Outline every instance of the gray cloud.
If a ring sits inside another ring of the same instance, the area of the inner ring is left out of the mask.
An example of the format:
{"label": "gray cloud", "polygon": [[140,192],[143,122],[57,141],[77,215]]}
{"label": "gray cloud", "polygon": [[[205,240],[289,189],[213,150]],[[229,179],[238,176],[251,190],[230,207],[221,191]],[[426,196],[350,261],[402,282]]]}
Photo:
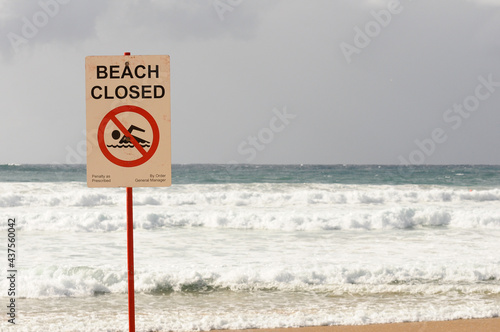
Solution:
{"label": "gray cloud", "polygon": [[145,38],[152,40],[171,39],[181,40],[190,38],[208,40],[224,35],[228,35],[237,38],[247,38],[251,36],[258,22],[259,12],[263,11],[267,6],[260,6],[247,2],[241,4],[241,9],[226,12],[224,21],[220,20],[212,1],[187,0],[177,1],[167,1],[163,2],[151,0],[131,2],[124,6],[124,1],[114,0],[110,9],[110,16],[113,20],[104,20],[100,22],[101,29],[117,28],[118,32],[121,28],[125,32],[137,36],[141,35]]}
{"label": "gray cloud", "polygon": [[129,39],[141,38],[149,40],[182,40],[186,39],[207,40],[224,36],[242,39],[251,38],[258,23],[259,15],[272,5],[263,3],[259,5],[251,2],[243,2],[237,10],[224,12],[224,21],[221,20],[214,6],[214,1],[181,0],[171,1],[156,1],[152,0],[136,1],[112,0],[108,1],[46,0],[35,1],[22,0],[3,3],[3,15],[0,25],[3,36],[0,43],[0,53],[7,59],[21,52],[29,51],[34,46],[55,43],[74,45],[89,39],[97,39],[104,37],[119,39]]}
{"label": "gray cloud", "polygon": [[[20,124],[41,142],[53,144],[49,154],[29,145],[31,135],[21,137],[19,147],[3,154],[4,162],[23,162],[30,160],[65,162],[68,147],[75,151],[84,137],[85,115],[83,58],[87,55],[99,54],[110,55],[130,51],[134,54],[170,54],[172,63],[172,137],[174,162],[246,162],[249,156],[237,149],[241,143],[269,128],[275,109],[286,109],[297,117],[273,138],[251,161],[261,163],[399,163],[399,156],[407,157],[419,146],[414,142],[428,139],[435,128],[442,128],[447,136],[426,159],[425,163],[500,163],[500,156],[491,152],[500,139],[499,122],[500,89],[490,96],[455,129],[442,118],[446,111],[474,92],[479,76],[487,77],[491,74],[495,81],[500,81],[498,61],[500,22],[500,7],[492,2],[440,0],[401,1],[402,10],[347,62],[340,46],[342,42],[353,44],[357,27],[363,29],[374,17],[372,12],[387,9],[388,1],[330,1],[326,0],[242,1],[221,19],[210,1],[73,1],[60,7],[60,11],[30,42],[29,50],[20,54],[13,52],[6,37],[0,45],[2,54],[9,54],[11,62],[1,64],[0,88],[10,91],[0,102],[0,108],[17,110],[4,116],[13,126],[0,134],[3,139],[18,136]],[[39,5],[35,2],[2,2],[2,33],[21,28],[23,16],[33,16]],[[43,131],[53,125],[55,117],[65,126],[59,131]]]}
{"label": "gray cloud", "polygon": [[88,39],[96,36],[95,29],[95,23],[98,16],[101,12],[106,10],[106,2],[94,0],[85,1],[67,0],[45,0],[35,1],[21,0],[5,2],[3,9],[6,13],[0,22],[2,34],[0,45],[0,53],[7,59],[25,52],[32,54],[33,47],[54,43],[69,45],[74,45]]}

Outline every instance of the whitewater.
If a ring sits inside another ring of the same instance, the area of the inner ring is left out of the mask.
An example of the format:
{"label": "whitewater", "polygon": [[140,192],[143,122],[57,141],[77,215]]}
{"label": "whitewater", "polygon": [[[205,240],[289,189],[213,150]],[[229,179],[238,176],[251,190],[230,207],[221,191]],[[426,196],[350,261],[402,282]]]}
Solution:
{"label": "whitewater", "polygon": [[[297,167],[248,167],[232,173],[239,181],[227,182],[223,167],[219,170],[225,179],[199,178],[199,171],[208,172],[214,165],[183,166],[182,176],[168,188],[134,188],[136,322],[138,331],[173,331],[353,324],[496,317],[500,311],[500,208],[500,186],[489,178],[500,169],[469,166],[452,170],[436,167],[413,173],[402,181],[385,180],[367,181],[374,174],[383,175],[384,168],[352,168],[346,171],[345,166],[306,169],[311,178],[299,182],[288,180],[289,176],[304,177],[304,169]],[[87,189],[82,169],[71,170],[75,175],[64,174],[53,180],[50,168],[36,168],[37,181],[28,181],[26,173],[0,181],[1,245],[7,253],[7,218],[16,218],[18,247],[18,325],[12,328],[5,318],[0,324],[1,331],[127,331],[126,209],[124,188]],[[2,277],[0,302],[7,303],[8,280]],[[269,180],[273,173],[279,173],[282,179]],[[325,174],[324,181],[317,181],[318,172]],[[7,258],[1,269],[6,273]]]}

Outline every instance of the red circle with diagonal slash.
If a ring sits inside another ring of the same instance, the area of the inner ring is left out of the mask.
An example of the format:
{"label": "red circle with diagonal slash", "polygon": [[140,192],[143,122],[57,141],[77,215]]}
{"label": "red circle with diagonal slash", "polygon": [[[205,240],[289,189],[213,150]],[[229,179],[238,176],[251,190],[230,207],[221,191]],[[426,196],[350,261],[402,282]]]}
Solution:
{"label": "red circle with diagonal slash", "polygon": [[[102,152],[107,159],[118,166],[127,167],[133,167],[141,165],[148,161],[154,154],[158,147],[159,141],[159,128],[153,116],[145,110],[137,106],[128,105],[124,105],[118,107],[107,113],[101,122],[98,129],[98,140],[99,146]],[[114,156],[107,147],[104,140],[104,131],[107,125],[111,120],[124,135],[130,138],[130,142],[134,145],[143,156],[134,160],[123,160]],[[126,112],[129,112],[138,114],[142,116],[147,120],[151,127],[153,132],[153,136],[150,148],[146,151],[137,141],[117,118],[116,115]]]}

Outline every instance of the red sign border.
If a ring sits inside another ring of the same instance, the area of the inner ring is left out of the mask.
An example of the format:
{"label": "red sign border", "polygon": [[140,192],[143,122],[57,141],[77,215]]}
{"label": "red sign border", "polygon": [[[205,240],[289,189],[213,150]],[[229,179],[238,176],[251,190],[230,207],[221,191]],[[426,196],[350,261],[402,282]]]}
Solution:
{"label": "red sign border", "polygon": [[[134,167],[139,166],[145,163],[153,156],[157,149],[159,144],[160,134],[158,126],[152,115],[145,110],[135,105],[122,105],[112,110],[105,115],[100,124],[98,130],[98,143],[101,151],[106,158],[113,163],[119,166],[126,167]],[[137,141],[126,129],[121,131],[129,137],[132,144],[137,147],[143,156],[141,158],[134,160],[123,160],[116,157],[108,150],[104,141],[104,131],[109,121],[113,121],[116,124],[116,115],[125,112],[131,112],[136,113],[144,117],[151,126],[153,133],[153,137],[150,148],[147,153]]]}

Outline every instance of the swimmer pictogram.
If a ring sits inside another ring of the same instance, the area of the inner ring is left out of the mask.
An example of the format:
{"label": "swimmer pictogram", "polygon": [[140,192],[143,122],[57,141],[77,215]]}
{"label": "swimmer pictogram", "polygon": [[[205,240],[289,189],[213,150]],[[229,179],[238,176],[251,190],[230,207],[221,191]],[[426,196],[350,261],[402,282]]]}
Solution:
{"label": "swimmer pictogram", "polygon": [[[123,134],[118,130],[114,130],[111,134],[112,138],[116,140],[120,139],[119,144],[114,145],[112,144],[106,145],[109,149],[109,147],[116,148],[134,148],[135,146],[131,143],[130,138]],[[142,147],[150,147],[149,141],[142,139],[138,136],[132,135]],[[131,125],[128,129],[128,131],[131,135],[134,130],[137,131],[145,132],[145,130],[134,125]]]}
{"label": "swimmer pictogram", "polygon": [[[135,167],[143,164],[149,160],[154,154],[158,147],[159,139],[159,131],[158,126],[154,118],[145,110],[137,106],[125,105],[116,108],[106,114],[99,125],[98,134],[98,140],[99,146],[104,156],[111,162],[119,166],[126,167]],[[126,124],[134,120],[134,124]],[[139,122],[143,124],[135,123]]]}

